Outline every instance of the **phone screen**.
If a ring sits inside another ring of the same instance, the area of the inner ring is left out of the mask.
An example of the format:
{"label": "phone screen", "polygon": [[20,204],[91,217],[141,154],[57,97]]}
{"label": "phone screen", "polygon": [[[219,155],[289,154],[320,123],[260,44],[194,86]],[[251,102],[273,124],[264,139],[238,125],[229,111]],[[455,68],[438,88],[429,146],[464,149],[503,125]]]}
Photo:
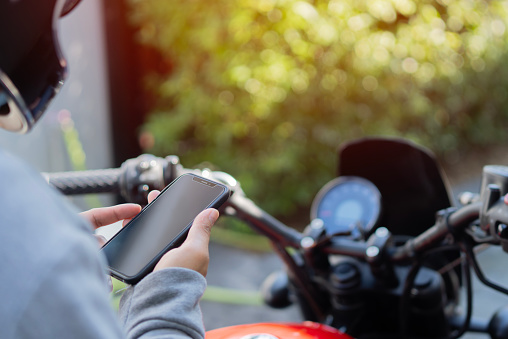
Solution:
{"label": "phone screen", "polygon": [[170,184],[152,203],[148,205],[128,224],[107,243],[102,247],[102,252],[106,255],[110,268],[129,278],[138,274],[177,237],[186,229],[201,211],[213,205],[213,203],[227,191],[227,187],[193,175],[183,175]]}

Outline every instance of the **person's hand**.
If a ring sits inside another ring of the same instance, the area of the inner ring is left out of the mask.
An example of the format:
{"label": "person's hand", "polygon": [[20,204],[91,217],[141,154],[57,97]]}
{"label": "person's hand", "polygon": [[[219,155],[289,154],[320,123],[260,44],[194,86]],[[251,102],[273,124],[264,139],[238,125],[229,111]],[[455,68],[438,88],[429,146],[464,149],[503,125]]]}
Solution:
{"label": "person's hand", "polygon": [[[213,225],[219,217],[219,212],[215,209],[210,208],[203,211],[196,217],[190,229],[186,239],[180,247],[171,250],[162,257],[153,270],[156,271],[166,268],[177,267],[187,268],[196,271],[206,277],[209,261],[209,253],[208,246],[210,238],[211,229]],[[148,197],[148,201],[151,201],[161,192],[157,191],[151,191]]]}
{"label": "person's hand", "polygon": [[[96,229],[100,227],[109,225],[119,221],[123,220],[123,226],[141,211],[141,206],[136,204],[128,203],[109,207],[96,208],[80,213],[80,215],[89,221],[92,226]],[[96,235],[100,246],[104,245],[106,239],[102,236]]]}
{"label": "person's hand", "polygon": [[[141,211],[141,206],[136,204],[129,203],[125,204],[122,204],[109,207],[96,208],[80,213],[80,215],[86,219],[96,229],[100,227],[109,225],[119,221],[123,220],[122,227]],[[105,244],[107,240],[104,236],[95,234],[94,235],[98,242],[100,248]],[[113,286],[111,276],[106,279],[110,292],[113,292]]]}

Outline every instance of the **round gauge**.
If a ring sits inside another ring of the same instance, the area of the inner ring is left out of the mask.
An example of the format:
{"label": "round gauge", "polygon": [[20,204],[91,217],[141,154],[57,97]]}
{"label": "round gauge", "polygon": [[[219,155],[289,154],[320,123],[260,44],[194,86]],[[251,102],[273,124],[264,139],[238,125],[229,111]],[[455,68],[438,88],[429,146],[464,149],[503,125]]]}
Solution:
{"label": "round gauge", "polygon": [[376,186],[369,181],[359,177],[347,176],[337,178],[331,181],[320,190],[313,202],[311,210],[311,216],[312,220],[318,218],[322,220],[326,229],[327,234],[331,235],[346,232],[350,232],[351,236],[355,238],[370,232],[377,222],[381,212],[381,195]]}

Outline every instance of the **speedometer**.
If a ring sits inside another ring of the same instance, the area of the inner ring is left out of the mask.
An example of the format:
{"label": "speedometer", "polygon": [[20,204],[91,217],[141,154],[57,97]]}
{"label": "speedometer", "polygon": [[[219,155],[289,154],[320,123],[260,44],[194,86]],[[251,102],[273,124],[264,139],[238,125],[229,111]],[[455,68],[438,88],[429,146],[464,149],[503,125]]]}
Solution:
{"label": "speedometer", "polygon": [[326,229],[327,234],[331,235],[339,233],[350,232],[352,237],[356,238],[365,234],[369,234],[378,221],[381,211],[381,195],[376,186],[369,181],[360,177],[348,176],[334,179],[324,186],[319,192],[314,200],[311,210],[311,218],[314,219],[318,218],[322,220]]}

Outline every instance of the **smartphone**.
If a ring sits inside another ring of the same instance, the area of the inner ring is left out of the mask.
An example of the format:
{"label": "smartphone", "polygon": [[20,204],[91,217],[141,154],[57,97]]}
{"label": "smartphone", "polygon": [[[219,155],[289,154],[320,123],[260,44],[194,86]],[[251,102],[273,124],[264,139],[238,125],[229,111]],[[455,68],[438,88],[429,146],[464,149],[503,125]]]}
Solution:
{"label": "smartphone", "polygon": [[161,257],[170,250],[181,245],[185,239],[194,219],[199,213],[207,208],[218,208],[230,197],[230,191],[228,187],[220,183],[192,174],[184,174],[176,179],[162,190],[160,194],[114,236],[102,247],[101,251],[106,257],[109,267],[110,275],[128,284],[135,284],[152,271]]}

